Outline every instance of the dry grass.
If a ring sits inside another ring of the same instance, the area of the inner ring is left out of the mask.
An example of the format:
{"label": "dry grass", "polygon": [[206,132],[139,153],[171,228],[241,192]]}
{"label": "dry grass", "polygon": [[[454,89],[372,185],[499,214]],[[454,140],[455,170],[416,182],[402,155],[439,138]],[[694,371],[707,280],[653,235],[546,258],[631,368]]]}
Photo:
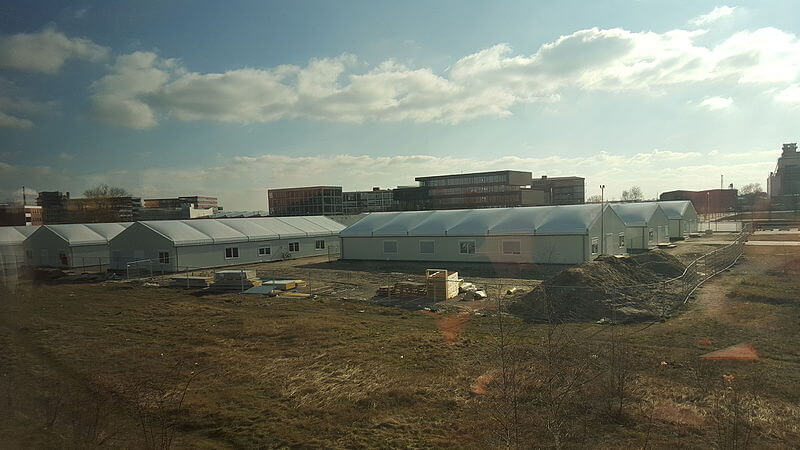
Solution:
{"label": "dry grass", "polygon": [[[186,291],[108,283],[93,285],[23,286],[16,294],[2,293],[0,299],[0,435],[7,436],[4,447],[75,447],[80,430],[74,430],[66,406],[56,414],[60,397],[64,405],[90,406],[93,391],[115,403],[98,436],[110,436],[112,446],[143,447],[134,414],[137,407],[156,408],[155,392],[175,394],[192,372],[201,372],[190,384],[183,413],[177,416],[176,446],[206,448],[235,447],[496,447],[494,424],[486,414],[498,386],[495,349],[496,313],[489,308],[485,317],[413,311],[336,298],[297,300],[235,295],[195,296]],[[797,299],[796,274],[762,248],[753,247],[738,266],[699,290],[689,308],[673,319],[644,328],[641,324],[616,328],[625,338],[632,371],[624,418],[611,420],[602,411],[602,392],[589,385],[584,398],[570,399],[569,412],[580,418],[564,437],[566,445],[601,447],[710,447],[718,444],[728,386],[736,389],[756,447],[791,447],[800,440],[800,355],[799,304],[774,302],[775,298]],[[573,324],[562,327],[562,335],[576,338],[561,350],[559,368],[595,365],[592,355],[605,355],[611,341],[607,325]],[[534,357],[543,351],[548,325],[531,325],[508,317],[531,377],[547,374]],[[523,395],[525,424],[534,431],[528,445],[551,446],[550,435],[541,429],[565,411],[548,410],[529,392]],[[759,351],[760,361],[698,361],[699,355],[743,342],[752,343]],[[137,392],[141,380],[159,380],[160,391]]]}

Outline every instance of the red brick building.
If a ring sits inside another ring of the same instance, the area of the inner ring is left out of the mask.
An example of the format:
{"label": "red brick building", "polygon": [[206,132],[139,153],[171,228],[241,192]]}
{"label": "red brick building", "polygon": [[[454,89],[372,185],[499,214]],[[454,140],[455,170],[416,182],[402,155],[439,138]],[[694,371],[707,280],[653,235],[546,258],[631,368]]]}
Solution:
{"label": "red brick building", "polygon": [[665,192],[660,195],[660,200],[664,201],[679,200],[688,200],[692,201],[694,208],[699,214],[732,212],[737,210],[738,196],[738,191],[735,189],[711,189],[713,190],[693,191],[680,190]]}

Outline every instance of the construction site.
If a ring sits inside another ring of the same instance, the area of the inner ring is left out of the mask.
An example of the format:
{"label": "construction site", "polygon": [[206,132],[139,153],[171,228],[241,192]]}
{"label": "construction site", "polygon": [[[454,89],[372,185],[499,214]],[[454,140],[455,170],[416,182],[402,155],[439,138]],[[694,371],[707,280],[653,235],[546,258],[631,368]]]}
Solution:
{"label": "construction site", "polygon": [[375,447],[439,447],[587,445],[609,447],[662,447],[690,439],[698,448],[744,442],[772,447],[788,446],[799,439],[798,327],[797,270],[800,266],[799,231],[752,232],[747,227],[740,232],[698,234],[648,252],[627,256],[602,256],[580,265],[346,260],[327,255],[174,273],[150,269],[131,274],[83,273],[57,268],[32,270],[4,291],[0,314],[2,434],[25,429],[11,445],[68,446],[76,443],[128,447],[155,444],[205,448],[269,446]]}

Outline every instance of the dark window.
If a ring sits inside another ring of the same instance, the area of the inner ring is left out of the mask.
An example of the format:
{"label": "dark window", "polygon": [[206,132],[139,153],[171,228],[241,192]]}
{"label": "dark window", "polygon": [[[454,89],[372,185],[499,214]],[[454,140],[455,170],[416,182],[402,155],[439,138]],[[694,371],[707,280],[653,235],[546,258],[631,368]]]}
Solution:
{"label": "dark window", "polygon": [[166,264],[170,263],[170,256],[169,252],[161,252],[161,250],[158,254],[159,263]]}
{"label": "dark window", "polygon": [[299,246],[299,242],[290,242],[288,245],[290,253],[291,252],[299,252],[300,250]]}
{"label": "dark window", "polygon": [[225,249],[225,257],[226,259],[237,258],[239,257],[238,247],[231,247]]}
{"label": "dark window", "polygon": [[325,241],[323,240],[316,240],[315,243],[315,249],[324,249],[325,247]]}

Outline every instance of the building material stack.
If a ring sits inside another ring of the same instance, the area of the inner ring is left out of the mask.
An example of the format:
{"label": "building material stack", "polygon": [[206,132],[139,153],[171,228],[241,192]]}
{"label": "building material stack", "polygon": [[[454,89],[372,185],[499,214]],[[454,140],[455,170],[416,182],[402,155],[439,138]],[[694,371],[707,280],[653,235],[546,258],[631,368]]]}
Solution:
{"label": "building material stack", "polygon": [[210,285],[212,281],[212,277],[196,276],[175,276],[171,278],[170,287],[203,289],[206,288]]}
{"label": "building material stack", "polygon": [[262,285],[262,280],[256,276],[256,270],[224,270],[215,272],[214,281],[210,289],[219,290],[244,291],[253,287]]}
{"label": "building material stack", "polygon": [[378,288],[377,295],[381,297],[395,296],[400,297],[420,298],[427,296],[427,285],[424,283],[420,283],[407,281],[403,281],[390,286],[381,286]]}
{"label": "building material stack", "polygon": [[449,272],[444,269],[426,269],[426,288],[428,297],[439,300],[444,300],[456,297],[459,292],[459,288],[461,281],[458,277],[458,272]]}

